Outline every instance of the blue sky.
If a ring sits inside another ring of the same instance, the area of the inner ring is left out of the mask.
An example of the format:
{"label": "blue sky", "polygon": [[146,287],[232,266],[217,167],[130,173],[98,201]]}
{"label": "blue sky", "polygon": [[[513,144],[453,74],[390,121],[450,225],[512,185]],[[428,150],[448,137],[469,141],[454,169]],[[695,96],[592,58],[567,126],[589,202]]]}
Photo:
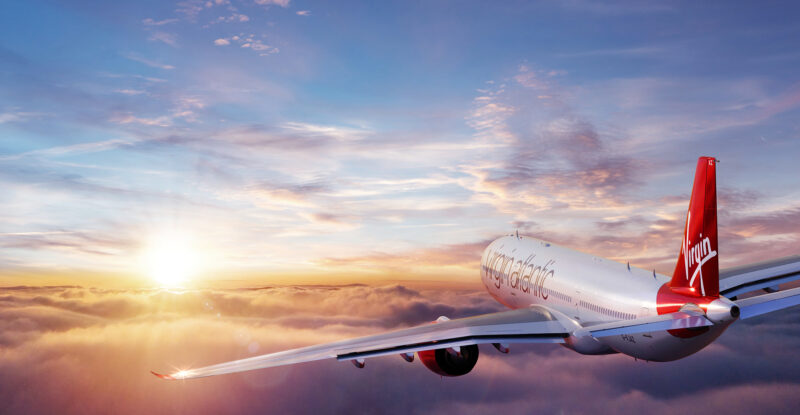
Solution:
{"label": "blue sky", "polygon": [[351,280],[474,276],[476,260],[489,239],[514,230],[667,273],[675,261],[696,157],[709,154],[719,158],[721,261],[723,266],[794,253],[800,237],[800,192],[796,181],[800,148],[797,6],[790,2],[762,4],[731,2],[332,2],[232,1],[75,2],[11,1],[0,18],[0,198],[0,266],[8,283],[46,275],[103,274],[96,282],[122,275],[144,277],[140,257],[166,232],[190,241],[198,272],[207,280],[246,274],[249,278]]}

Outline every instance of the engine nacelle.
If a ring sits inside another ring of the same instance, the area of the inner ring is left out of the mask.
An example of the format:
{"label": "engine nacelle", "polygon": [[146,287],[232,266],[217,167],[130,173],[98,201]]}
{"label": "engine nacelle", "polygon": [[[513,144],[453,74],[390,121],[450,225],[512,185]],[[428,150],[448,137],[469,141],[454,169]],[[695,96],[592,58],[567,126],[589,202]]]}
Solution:
{"label": "engine nacelle", "polygon": [[460,376],[468,373],[475,367],[479,354],[479,350],[477,345],[460,346],[457,353],[452,349],[440,349],[421,351],[417,353],[419,358],[428,369],[442,376]]}

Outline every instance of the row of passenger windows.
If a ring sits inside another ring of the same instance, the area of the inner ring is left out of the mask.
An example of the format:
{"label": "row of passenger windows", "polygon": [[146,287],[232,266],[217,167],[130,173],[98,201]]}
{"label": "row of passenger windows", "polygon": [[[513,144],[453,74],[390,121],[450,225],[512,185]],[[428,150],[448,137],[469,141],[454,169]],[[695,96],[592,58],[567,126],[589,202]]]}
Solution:
{"label": "row of passenger windows", "polygon": [[584,301],[580,301],[580,306],[588,310],[592,311],[612,317],[620,319],[625,319],[630,320],[635,319],[635,315],[629,313],[625,313],[620,311],[614,310]]}
{"label": "row of passenger windows", "polygon": [[544,292],[549,296],[555,297],[569,304],[573,303],[572,302],[571,297],[558,291],[547,288],[544,288]]}

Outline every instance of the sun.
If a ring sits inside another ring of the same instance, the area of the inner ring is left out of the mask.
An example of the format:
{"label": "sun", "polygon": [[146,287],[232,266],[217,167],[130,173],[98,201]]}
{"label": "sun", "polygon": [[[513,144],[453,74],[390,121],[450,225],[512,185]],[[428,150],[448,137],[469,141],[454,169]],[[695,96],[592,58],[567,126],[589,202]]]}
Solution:
{"label": "sun", "polygon": [[195,248],[191,237],[185,233],[174,231],[164,231],[152,235],[147,242],[143,250],[141,260],[144,273],[160,285],[168,287],[175,287],[187,283],[199,272],[201,257]]}

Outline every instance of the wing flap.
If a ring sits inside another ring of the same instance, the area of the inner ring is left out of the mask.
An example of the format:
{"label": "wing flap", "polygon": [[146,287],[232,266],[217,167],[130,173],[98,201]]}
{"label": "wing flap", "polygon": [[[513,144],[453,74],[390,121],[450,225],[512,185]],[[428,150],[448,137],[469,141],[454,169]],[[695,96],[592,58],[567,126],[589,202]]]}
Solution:
{"label": "wing flap", "polygon": [[374,357],[404,353],[410,353],[428,350],[459,346],[464,346],[476,344],[497,343],[563,343],[568,334],[567,333],[556,335],[520,335],[512,336],[508,335],[500,336],[469,336],[464,338],[445,341],[427,343],[416,345],[401,346],[397,347],[360,352],[355,352],[338,355],[336,360],[349,360]]}
{"label": "wing flap", "polygon": [[744,299],[736,301],[740,309],[740,319],[745,319],[786,308],[798,305],[800,304],[800,287],[791,289]]}
{"label": "wing flap", "polygon": [[713,325],[714,324],[701,313],[687,310],[650,317],[606,323],[588,327],[585,330],[589,332],[593,337],[603,337],[626,334],[633,334],[678,329],[701,327]]}
{"label": "wing flap", "polygon": [[448,347],[487,343],[506,342],[562,342],[569,334],[566,328],[544,307],[527,308],[441,322],[434,324],[427,324],[377,335],[278,352],[199,368],[182,370],[168,375],[156,375],[163,379],[189,379],[306,362],[330,358],[341,360],[348,360]]}

